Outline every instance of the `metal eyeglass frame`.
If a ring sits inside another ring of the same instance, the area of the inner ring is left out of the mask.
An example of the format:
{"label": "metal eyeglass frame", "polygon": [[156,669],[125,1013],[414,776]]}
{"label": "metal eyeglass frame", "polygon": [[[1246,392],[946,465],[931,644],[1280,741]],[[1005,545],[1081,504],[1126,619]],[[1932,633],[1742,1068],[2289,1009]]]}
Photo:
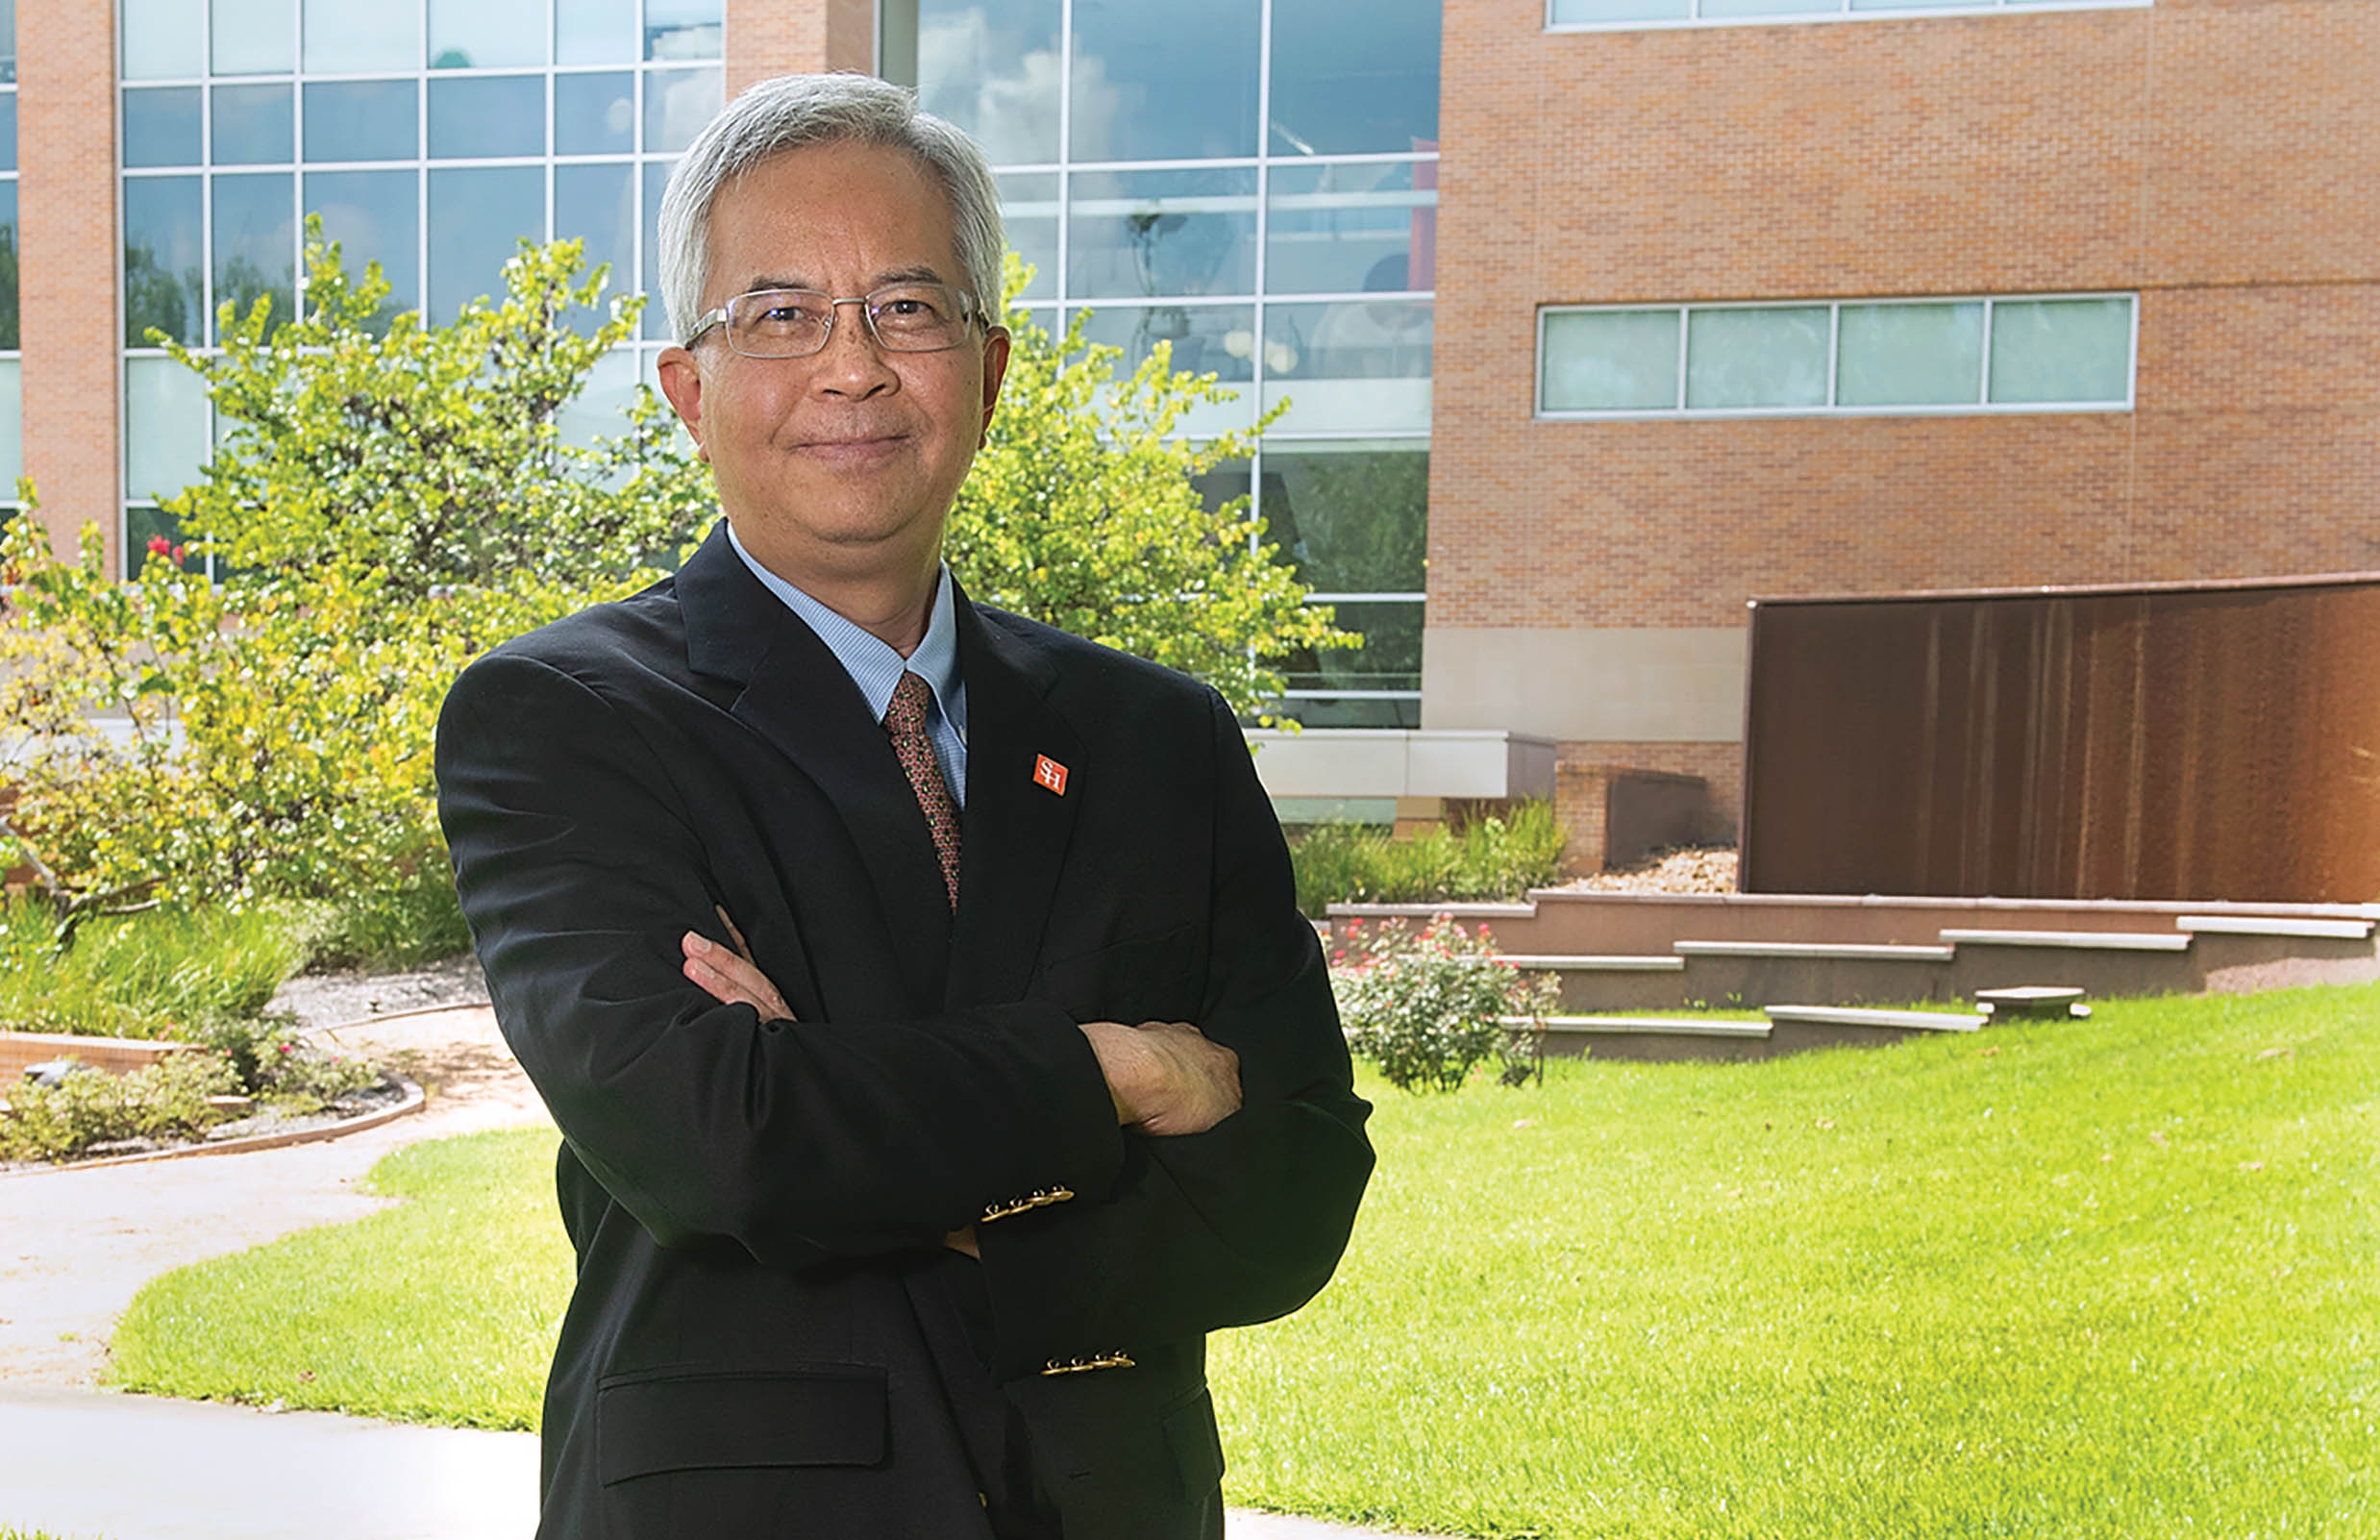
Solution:
{"label": "metal eyeglass frame", "polygon": [[[964,341],[964,331],[958,338],[931,347],[905,346],[886,338],[877,326],[877,296],[902,289],[935,287],[951,292],[959,301],[962,323],[970,326],[980,320],[989,330],[990,320],[971,291],[954,286],[917,282],[887,285],[861,296],[835,297],[817,290],[794,288],[762,288],[740,293],[697,318],[696,324],[681,345],[690,349],[713,329],[721,329],[731,351],[745,357],[781,360],[814,357],[828,347],[841,306],[856,304],[862,307],[863,324],[870,338],[885,352],[922,354],[951,350]],[[802,353],[752,354],[737,346],[730,321],[731,309],[739,302],[757,294],[774,293],[812,295],[829,301],[829,316],[816,347]]]}

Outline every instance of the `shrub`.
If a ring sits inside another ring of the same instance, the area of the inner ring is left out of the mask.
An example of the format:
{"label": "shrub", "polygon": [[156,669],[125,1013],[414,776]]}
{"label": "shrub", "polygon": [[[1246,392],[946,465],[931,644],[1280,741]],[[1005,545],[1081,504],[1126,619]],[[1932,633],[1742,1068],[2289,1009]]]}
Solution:
{"label": "shrub", "polygon": [[1359,920],[1349,925],[1349,946],[1335,955],[1332,969],[1334,989],[1352,1053],[1374,1063],[1391,1083],[1406,1091],[1459,1089],[1475,1067],[1497,1050],[1507,1034],[1500,1018],[1539,1016],[1553,1010],[1555,986],[1549,978],[1521,972],[1496,956],[1485,926],[1469,933],[1444,914],[1415,932],[1398,920],[1366,931]]}
{"label": "shrub", "polygon": [[11,1087],[12,1114],[0,1119],[0,1158],[50,1160],[66,1159],[101,1146],[136,1140],[194,1138],[226,1115],[208,1099],[232,1093],[236,1083],[225,1060],[218,1055],[196,1051],[174,1054],[154,1064],[121,1076],[87,1070],[69,1073],[57,1085]]}
{"label": "shrub", "polygon": [[142,1038],[185,1037],[192,1027],[222,1017],[254,1015],[308,958],[304,929],[287,907],[159,908],[129,916],[90,918],[79,931],[73,945],[62,952],[57,946],[55,910],[44,901],[22,897],[0,905],[0,1029]]}
{"label": "shrub", "polygon": [[1300,908],[1308,915],[1320,919],[1332,902],[1411,903],[1520,898],[1531,888],[1557,882],[1567,832],[1545,799],[1531,799],[1516,804],[1506,814],[1471,820],[1458,834],[1440,825],[1405,840],[1392,837],[1387,831],[1342,823],[1316,825],[1297,840],[1292,850]]}

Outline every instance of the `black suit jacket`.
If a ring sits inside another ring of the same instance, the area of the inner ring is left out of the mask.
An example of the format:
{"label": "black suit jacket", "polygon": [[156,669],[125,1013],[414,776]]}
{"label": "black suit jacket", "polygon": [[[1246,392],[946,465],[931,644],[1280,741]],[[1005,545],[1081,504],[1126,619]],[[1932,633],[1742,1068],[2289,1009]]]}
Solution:
{"label": "black suit jacket", "polygon": [[[1295,909],[1287,854],[1232,716],[1213,691],[1170,672],[960,598],[955,620],[971,721],[959,903],[952,914],[927,828],[883,731],[831,651],[747,571],[718,530],[676,578],[508,643],[470,667],[451,691],[438,729],[440,812],[500,1024],[563,1132],[558,1189],[580,1271],[545,1400],[543,1536],[989,1535],[982,1494],[1020,1440],[1069,1540],[1219,1533],[1220,1453],[1203,1381],[1203,1332],[1285,1314],[1324,1284],[1344,1246],[1372,1159],[1316,936]],[[1240,1055],[1245,1105],[1206,1134],[1157,1139],[1122,1130],[1078,1020],[1188,1020]],[[732,915],[797,1019],[715,1004],[679,972],[681,933],[719,934],[713,905]],[[977,1223],[980,1264],[940,1247],[944,1234]],[[1065,768],[1062,794],[1034,780],[1042,757]]]}

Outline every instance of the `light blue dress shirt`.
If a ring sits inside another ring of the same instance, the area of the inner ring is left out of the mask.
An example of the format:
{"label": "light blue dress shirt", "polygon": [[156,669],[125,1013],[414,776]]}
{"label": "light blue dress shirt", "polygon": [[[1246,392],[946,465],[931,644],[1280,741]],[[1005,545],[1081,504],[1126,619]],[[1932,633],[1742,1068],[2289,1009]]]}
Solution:
{"label": "light blue dress shirt", "polygon": [[932,693],[927,726],[954,804],[964,808],[967,764],[965,685],[958,669],[953,580],[946,564],[941,568],[924,638],[905,660],[893,647],[763,566],[745,549],[731,524],[728,536],[734,551],[757,580],[817,634],[851,676],[875,718],[881,724],[904,671],[923,677]]}

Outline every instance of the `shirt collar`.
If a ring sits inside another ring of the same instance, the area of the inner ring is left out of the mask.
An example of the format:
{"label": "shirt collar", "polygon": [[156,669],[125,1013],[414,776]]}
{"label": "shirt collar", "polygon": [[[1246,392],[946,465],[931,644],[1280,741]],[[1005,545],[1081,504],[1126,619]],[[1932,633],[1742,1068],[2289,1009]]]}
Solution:
{"label": "shirt collar", "polygon": [[896,649],[764,566],[745,549],[731,522],[728,532],[730,544],[754,576],[818,635],[853,679],[876,720],[882,721],[903,672],[914,672],[926,680],[945,718],[963,733],[965,706],[959,679],[953,579],[946,563],[940,567],[924,637],[905,660]]}

